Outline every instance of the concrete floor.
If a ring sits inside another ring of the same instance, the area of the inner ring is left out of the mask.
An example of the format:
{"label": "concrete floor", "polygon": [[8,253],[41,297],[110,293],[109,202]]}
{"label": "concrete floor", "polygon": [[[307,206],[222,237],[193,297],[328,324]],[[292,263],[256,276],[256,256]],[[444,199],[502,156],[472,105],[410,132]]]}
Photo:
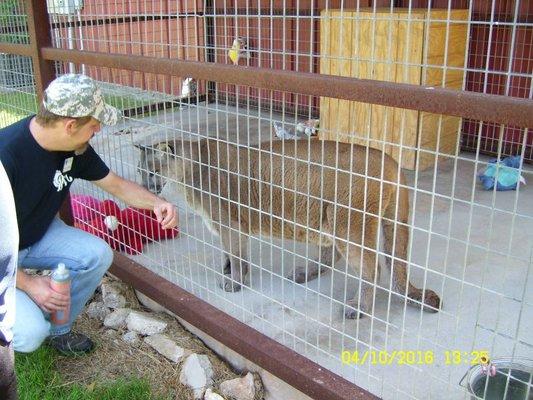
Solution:
{"label": "concrete floor", "polygon": [[[288,241],[283,242],[266,237],[255,237],[250,239],[250,285],[238,293],[226,293],[218,287],[222,261],[219,241],[203,224],[201,218],[190,212],[169,183],[162,194],[179,206],[181,238],[149,245],[143,254],[132,258],[224,311],[377,395],[385,399],[456,399],[469,398],[458,383],[469,367],[470,352],[487,350],[492,358],[507,357],[526,357],[533,360],[533,186],[521,186],[519,192],[489,192],[482,190],[475,177],[475,156],[464,153],[460,160],[443,162],[438,169],[418,173],[407,172],[409,184],[417,187],[416,196],[411,193],[412,215],[411,277],[414,283],[435,290],[443,300],[443,310],[437,314],[422,313],[382,290],[377,292],[373,319],[345,320],[342,312],[344,300],[355,296],[356,278],[347,275],[342,261],[337,263],[336,269],[304,285],[298,285],[284,278],[296,265],[305,265],[305,258],[316,256],[316,248]],[[121,126],[109,129],[94,139],[94,145],[114,171],[126,177],[139,180],[134,171],[139,152],[132,150],[132,143],[168,136],[196,134],[216,136],[250,144],[270,139],[272,132],[270,118],[282,120],[280,115],[262,115],[260,119],[252,110],[204,104],[139,120],[128,120]],[[342,350],[357,351],[361,354],[368,350],[405,351],[432,351],[435,359],[430,365],[371,365],[368,361],[359,366],[341,364]],[[446,352],[461,351],[460,365],[446,365]],[[76,184],[74,191],[99,195],[90,184]],[[527,181],[533,183],[533,170],[528,167],[524,174]],[[386,272],[381,275],[381,284],[386,286],[390,275]],[[481,155],[478,160],[486,162],[488,158]],[[478,171],[484,167],[480,162]]]}

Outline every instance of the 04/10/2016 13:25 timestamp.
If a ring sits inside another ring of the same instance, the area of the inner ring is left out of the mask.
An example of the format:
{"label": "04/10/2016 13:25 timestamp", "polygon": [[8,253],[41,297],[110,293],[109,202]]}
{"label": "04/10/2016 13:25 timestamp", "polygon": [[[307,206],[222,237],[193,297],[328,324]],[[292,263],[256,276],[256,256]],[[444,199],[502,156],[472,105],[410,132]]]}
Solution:
{"label": "04/10/2016 13:25 timestamp", "polygon": [[447,350],[439,352],[431,350],[393,350],[393,351],[379,350],[352,351],[346,350],[341,352],[341,360],[344,365],[363,365],[367,364],[374,365],[430,365],[435,363],[447,365],[468,365],[487,364],[489,361],[488,351],[484,350],[467,351],[453,350]]}

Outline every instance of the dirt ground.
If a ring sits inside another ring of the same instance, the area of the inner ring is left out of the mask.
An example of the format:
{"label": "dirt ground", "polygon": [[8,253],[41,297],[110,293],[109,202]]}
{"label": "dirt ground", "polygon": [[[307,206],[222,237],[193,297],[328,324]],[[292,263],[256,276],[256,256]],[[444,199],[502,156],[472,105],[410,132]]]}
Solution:
{"label": "dirt ground", "polygon": [[[93,339],[96,344],[96,349],[91,354],[80,357],[59,357],[58,368],[67,384],[76,382],[88,385],[118,378],[137,377],[146,379],[150,383],[153,396],[162,396],[167,399],[184,400],[193,399],[192,391],[179,382],[181,363],[174,363],[158,353],[141,339],[137,347],[123,341],[121,337],[125,330],[115,331],[106,327],[99,321],[90,317],[84,312],[78,317],[73,330],[84,333]],[[201,342],[198,338],[187,331],[172,316],[161,313],[153,314],[169,324],[163,333],[176,342],[179,346],[198,354],[206,354],[211,362],[214,374],[214,382],[213,386],[217,392],[218,385],[223,381],[235,378],[240,376]],[[143,311],[149,311],[139,304],[132,289],[126,295],[127,301],[126,307]],[[259,400],[263,398],[262,393],[257,393],[255,399]],[[92,300],[101,298],[101,294],[97,292]]]}

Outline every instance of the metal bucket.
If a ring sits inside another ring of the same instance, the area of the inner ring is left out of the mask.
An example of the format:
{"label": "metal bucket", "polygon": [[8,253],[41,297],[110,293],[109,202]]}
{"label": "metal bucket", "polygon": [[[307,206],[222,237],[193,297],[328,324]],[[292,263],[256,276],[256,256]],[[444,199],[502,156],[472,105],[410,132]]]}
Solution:
{"label": "metal bucket", "polygon": [[460,382],[463,387],[466,387],[471,395],[471,400],[533,400],[533,360],[519,360],[507,358],[492,359],[490,364],[494,369],[493,376],[481,365],[477,365],[470,368]]}

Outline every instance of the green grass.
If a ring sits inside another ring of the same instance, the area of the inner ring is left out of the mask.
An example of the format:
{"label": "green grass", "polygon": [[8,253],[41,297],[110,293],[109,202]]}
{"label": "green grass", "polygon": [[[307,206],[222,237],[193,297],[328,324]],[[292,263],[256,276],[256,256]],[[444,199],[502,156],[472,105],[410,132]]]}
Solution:
{"label": "green grass", "polygon": [[13,92],[9,93],[0,94],[0,128],[7,126],[30,114],[36,113],[37,108],[35,95],[22,92]]}
{"label": "green grass", "polygon": [[16,353],[15,359],[19,398],[23,400],[143,400],[154,399],[149,385],[146,381],[136,378],[121,379],[111,382],[94,382],[86,386],[71,382],[64,382],[59,371],[55,367],[55,361],[58,356],[53,350],[42,346],[37,351],[27,354]]}

